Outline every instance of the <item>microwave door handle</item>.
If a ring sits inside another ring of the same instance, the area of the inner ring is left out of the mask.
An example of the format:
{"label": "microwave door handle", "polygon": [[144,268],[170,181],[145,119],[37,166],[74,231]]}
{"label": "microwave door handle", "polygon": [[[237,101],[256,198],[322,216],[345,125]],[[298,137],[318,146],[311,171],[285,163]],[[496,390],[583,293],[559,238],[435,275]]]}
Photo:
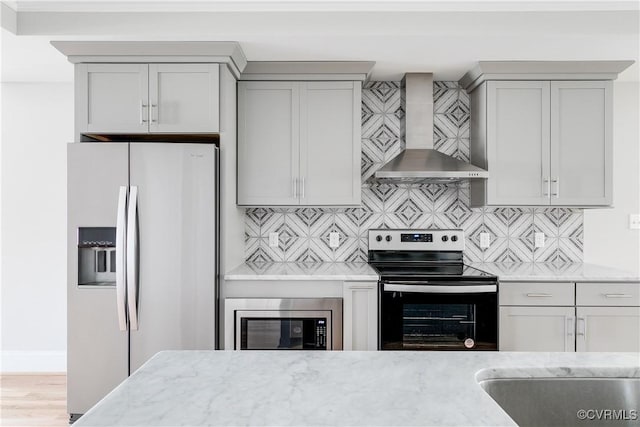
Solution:
{"label": "microwave door handle", "polygon": [[383,290],[393,292],[422,293],[454,294],[461,293],[493,293],[497,292],[497,287],[496,283],[479,285],[471,285],[427,284],[422,285],[418,284],[400,283],[383,283]]}
{"label": "microwave door handle", "polygon": [[130,330],[138,330],[138,310],[137,312],[138,291],[138,220],[137,216],[138,186],[130,186],[130,193],[128,211],[128,215],[127,252],[127,295],[130,324]]}
{"label": "microwave door handle", "polygon": [[119,328],[122,332],[127,330],[126,305],[126,278],[125,274],[126,264],[125,252],[126,228],[127,186],[121,186],[119,190],[117,213],[115,250],[116,252],[116,266],[115,270],[117,309]]}

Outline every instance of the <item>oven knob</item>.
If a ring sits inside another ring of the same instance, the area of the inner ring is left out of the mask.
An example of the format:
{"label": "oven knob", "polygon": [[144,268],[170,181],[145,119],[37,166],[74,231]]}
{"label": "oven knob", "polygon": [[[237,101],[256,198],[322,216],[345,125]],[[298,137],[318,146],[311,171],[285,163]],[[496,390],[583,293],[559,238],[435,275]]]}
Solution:
{"label": "oven knob", "polygon": [[392,240],[392,237],[389,235],[387,235],[385,239],[388,243],[389,242]]}
{"label": "oven knob", "polygon": [[448,236],[444,235],[442,237],[442,241],[445,242],[448,240]]}
{"label": "oven knob", "polygon": [[451,240],[452,242],[456,242],[458,239],[459,238],[455,235],[453,235],[452,237],[451,235]]}
{"label": "oven knob", "polygon": [[382,237],[381,235],[377,235],[376,237],[376,241],[380,242],[381,240],[382,242]]}

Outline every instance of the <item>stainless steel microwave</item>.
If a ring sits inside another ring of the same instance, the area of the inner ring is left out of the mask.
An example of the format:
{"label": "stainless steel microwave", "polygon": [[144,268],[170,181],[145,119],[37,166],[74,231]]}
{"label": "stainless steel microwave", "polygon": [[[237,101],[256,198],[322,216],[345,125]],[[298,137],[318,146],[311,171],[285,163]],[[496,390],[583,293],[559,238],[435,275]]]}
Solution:
{"label": "stainless steel microwave", "polygon": [[225,349],[247,350],[342,350],[342,298],[307,298],[285,299],[257,298],[226,298],[225,303]]}

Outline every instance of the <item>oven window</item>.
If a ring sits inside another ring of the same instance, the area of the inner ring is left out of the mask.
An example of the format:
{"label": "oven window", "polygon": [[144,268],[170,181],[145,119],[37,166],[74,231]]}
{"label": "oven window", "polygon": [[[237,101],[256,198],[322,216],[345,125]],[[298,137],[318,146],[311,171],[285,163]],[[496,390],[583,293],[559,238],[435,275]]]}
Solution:
{"label": "oven window", "polygon": [[320,318],[249,318],[243,317],[240,324],[241,330],[240,350],[327,350],[327,339],[326,319]]}
{"label": "oven window", "polygon": [[380,344],[383,350],[497,350],[497,303],[495,295],[488,296],[480,295],[456,295],[383,292],[380,324],[381,338]]}
{"label": "oven window", "polygon": [[456,345],[468,338],[475,339],[475,304],[452,304],[448,305],[428,304],[404,304],[403,309],[403,346],[408,347],[415,346],[420,347],[426,344],[434,346],[447,346]]}

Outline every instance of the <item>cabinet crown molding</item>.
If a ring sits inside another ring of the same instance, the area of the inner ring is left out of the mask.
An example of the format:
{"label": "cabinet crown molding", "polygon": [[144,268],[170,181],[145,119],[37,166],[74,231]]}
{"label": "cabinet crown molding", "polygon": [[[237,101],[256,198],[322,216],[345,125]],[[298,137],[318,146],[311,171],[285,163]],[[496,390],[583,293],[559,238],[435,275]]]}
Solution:
{"label": "cabinet crown molding", "polygon": [[350,81],[364,81],[368,80],[375,63],[374,61],[250,61],[242,73],[240,80],[251,81],[259,81],[263,80],[268,81],[280,80],[285,81],[312,81],[316,80],[325,81],[337,80]]}
{"label": "cabinet crown molding", "polygon": [[485,81],[490,80],[615,80],[620,73],[636,62],[632,60],[620,60],[618,61],[480,61],[459,80],[459,85],[469,93]]}
{"label": "cabinet crown molding", "polygon": [[238,42],[203,41],[51,41],[52,46],[65,55],[71,63],[203,63],[226,63],[233,74],[238,78],[247,65],[247,60]]}

